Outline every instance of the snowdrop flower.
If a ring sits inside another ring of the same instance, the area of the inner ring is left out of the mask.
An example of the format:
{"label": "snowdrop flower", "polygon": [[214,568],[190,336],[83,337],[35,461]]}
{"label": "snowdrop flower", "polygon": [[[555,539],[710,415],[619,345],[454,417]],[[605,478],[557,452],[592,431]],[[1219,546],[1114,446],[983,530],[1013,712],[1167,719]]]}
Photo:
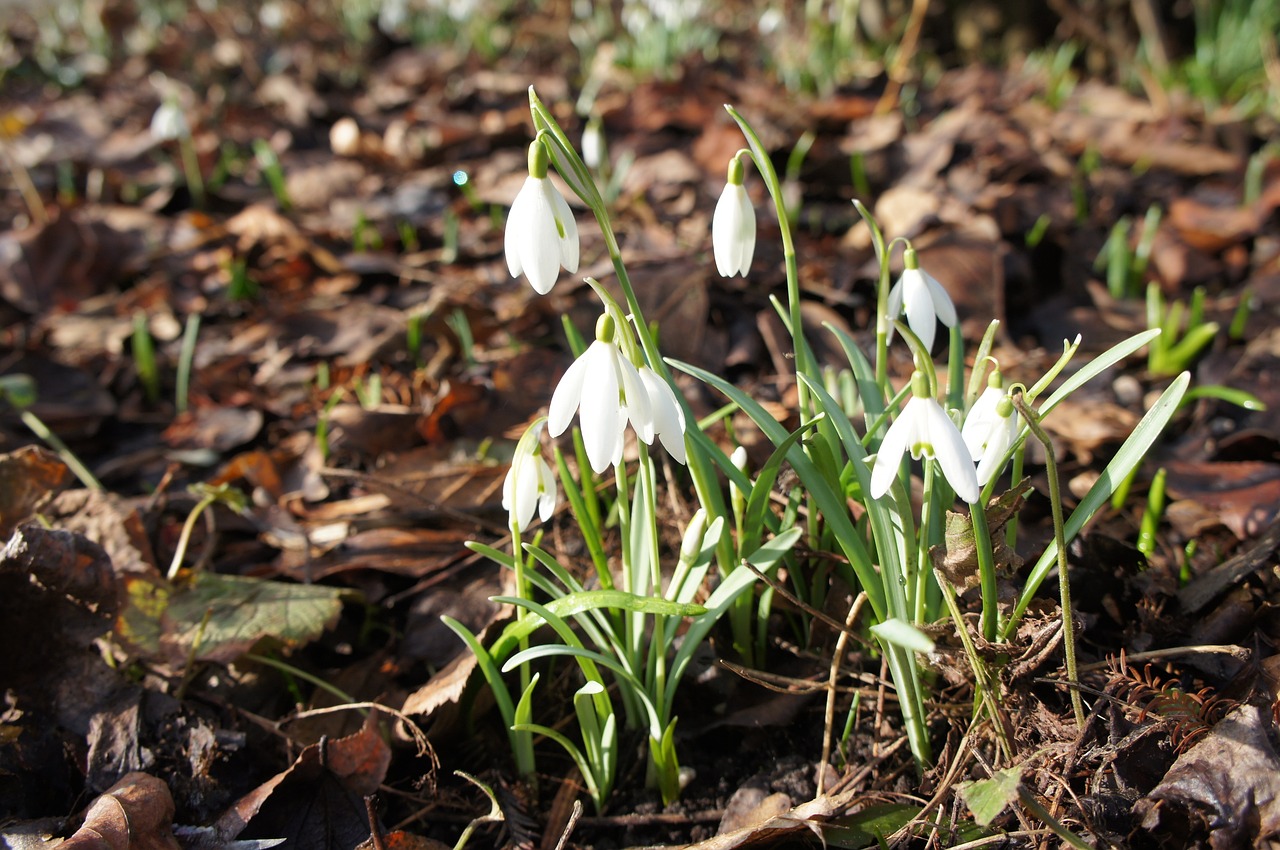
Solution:
{"label": "snowdrop flower", "polygon": [[946,291],[938,281],[919,267],[915,249],[908,248],[904,254],[905,270],[890,292],[888,302],[888,312],[891,319],[900,315],[905,307],[908,326],[920,339],[926,350],[931,349],[935,337],[936,321],[941,321],[946,327],[954,327],[958,321],[954,305]]}
{"label": "snowdrop flower", "polygon": [[510,524],[518,533],[530,525],[536,507],[540,520],[545,523],[553,515],[557,501],[556,478],[541,453],[540,435],[546,420],[541,417],[530,426],[517,444],[511,465],[504,480],[502,495],[502,507],[509,512]]}
{"label": "snowdrop flower", "polygon": [[1007,394],[1001,387],[1002,381],[998,369],[991,375],[988,386],[976,401],[966,417],[961,433],[972,460],[978,461],[977,476],[979,486],[985,486],[1000,470],[999,465],[1018,432],[1018,417],[1014,414],[1013,405]]}
{"label": "snowdrop flower", "polygon": [[685,429],[684,413],[670,384],[662,378],[648,366],[644,365],[637,369],[642,383],[647,392],[651,418],[644,428],[637,427],[638,437],[650,446],[656,436],[672,458],[682,464],[686,463],[687,457],[684,439]]}
{"label": "snowdrop flower", "polygon": [[601,118],[593,115],[588,121],[582,135],[582,157],[584,164],[594,171],[599,171],[606,160],[605,153],[606,145]]}
{"label": "snowdrop flower", "polygon": [[150,125],[150,132],[153,138],[159,141],[170,141],[190,136],[190,129],[182,109],[176,101],[170,98],[165,100],[157,109],[154,114]]}
{"label": "snowdrop flower", "polygon": [[740,157],[736,155],[730,160],[726,185],[719,199],[713,216],[712,233],[714,255],[718,271],[722,276],[729,277],[739,274],[745,277],[750,267],[754,251],[756,235],[755,213],[743,184],[744,166]]}
{"label": "snowdrop flower", "polygon": [[529,149],[529,175],[513,203],[508,218],[505,234],[505,255],[512,278],[524,273],[538,294],[547,294],[555,283],[561,265],[570,273],[576,272],[579,260],[579,244],[576,223],[567,202],[547,177],[549,157],[546,147],[540,139],[535,139]]}
{"label": "snowdrop flower", "polygon": [[548,415],[549,432],[554,438],[566,430],[576,409],[578,413],[583,440],[591,467],[598,474],[622,459],[624,432],[628,419],[642,439],[647,432],[651,441],[656,428],[666,431],[667,425],[654,426],[649,391],[637,369],[623,353],[615,340],[615,323],[612,316],[605,312],[597,322],[596,338],[583,354],[570,366],[553,392]]}
{"label": "snowdrop flower", "polygon": [[962,500],[971,504],[979,501],[979,486],[969,451],[958,429],[937,401],[928,394],[927,383],[923,375],[917,371],[912,378],[912,396],[888,430],[878,451],[872,471],[870,494],[873,498],[883,498],[897,476],[903,455],[909,451],[914,459],[926,458],[937,461],[947,481]]}

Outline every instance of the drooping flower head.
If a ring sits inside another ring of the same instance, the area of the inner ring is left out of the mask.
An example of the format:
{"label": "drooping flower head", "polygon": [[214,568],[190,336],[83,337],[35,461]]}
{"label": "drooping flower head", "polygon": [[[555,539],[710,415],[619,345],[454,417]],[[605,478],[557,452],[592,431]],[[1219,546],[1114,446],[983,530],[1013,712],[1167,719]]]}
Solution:
{"label": "drooping flower head", "polygon": [[908,325],[927,350],[931,348],[935,337],[936,323],[940,320],[946,327],[954,327],[957,322],[957,315],[954,305],[946,291],[938,281],[919,267],[918,258],[914,249],[908,248],[904,254],[905,270],[890,291],[888,302],[888,311],[890,319],[896,319],[905,309]]}
{"label": "drooping flower head", "polygon": [[926,458],[937,462],[950,486],[962,500],[971,504],[979,500],[979,486],[970,453],[957,427],[940,405],[928,392],[928,381],[919,371],[912,375],[912,396],[888,430],[879,448],[872,471],[870,495],[878,499],[887,493],[900,469],[902,457],[909,451],[914,459]]}
{"label": "drooping flower head", "polygon": [[750,267],[754,251],[756,235],[755,213],[744,185],[744,166],[740,154],[734,156],[729,163],[726,185],[718,201],[714,214],[712,228],[713,250],[718,272],[727,278],[739,274],[745,277]]}
{"label": "drooping flower head", "polygon": [[517,533],[529,526],[536,508],[540,521],[545,522],[553,515],[557,501],[556,479],[550,467],[542,456],[540,436],[546,418],[539,418],[530,425],[517,444],[510,468],[504,480],[502,495],[502,507],[509,512],[509,523]]}
{"label": "drooping flower head", "polygon": [[599,474],[622,458],[624,430],[629,419],[638,434],[649,433],[652,440],[653,428],[649,394],[636,367],[623,353],[614,337],[618,331],[613,316],[606,312],[597,321],[596,338],[586,350],[567,370],[553,393],[548,414],[549,433],[554,437],[564,433],[577,410],[584,444],[592,470]]}
{"label": "drooping flower head", "polygon": [[150,135],[158,141],[170,141],[190,136],[190,129],[184,113],[176,98],[165,98],[153,115],[150,127]]}
{"label": "drooping flower head", "polygon": [[576,222],[566,201],[548,178],[549,154],[542,139],[535,139],[528,148],[529,175],[513,203],[508,217],[505,235],[505,255],[512,278],[525,274],[538,294],[547,294],[555,284],[561,265],[570,273],[576,272],[579,261],[579,242]]}
{"label": "drooping flower head", "polygon": [[647,365],[635,366],[627,349],[640,356],[632,339],[625,346],[619,336],[630,332],[626,325],[619,326],[611,312],[604,312],[597,322],[595,340],[569,368],[553,392],[548,415],[550,434],[557,437],[566,430],[576,409],[589,462],[596,473],[602,473],[609,465],[621,462],[626,424],[630,422],[638,438],[649,446],[658,439],[674,459],[681,463],[686,462],[684,413],[672,387]]}
{"label": "drooping flower head", "polygon": [[1004,389],[1000,372],[996,368],[988,378],[988,385],[976,401],[965,418],[961,433],[972,460],[978,461],[977,476],[980,487],[985,485],[1001,471],[1004,455],[1016,437],[1018,429],[1018,418],[1015,414],[1012,402]]}

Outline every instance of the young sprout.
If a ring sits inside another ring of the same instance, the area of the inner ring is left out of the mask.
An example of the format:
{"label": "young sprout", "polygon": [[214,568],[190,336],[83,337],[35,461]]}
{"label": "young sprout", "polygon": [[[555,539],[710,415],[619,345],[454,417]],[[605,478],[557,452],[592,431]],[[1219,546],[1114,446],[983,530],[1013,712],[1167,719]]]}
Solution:
{"label": "young sprout", "polygon": [[538,294],[547,294],[555,284],[560,266],[572,274],[577,271],[579,260],[579,240],[577,226],[568,204],[548,178],[549,154],[543,141],[539,137],[530,144],[528,156],[529,174],[512,205],[505,230],[505,255],[512,278],[524,273]]}
{"label": "young sprout", "polygon": [[870,496],[879,499],[886,494],[897,475],[903,455],[909,450],[915,460],[923,457],[937,461],[947,481],[962,500],[971,504],[979,501],[979,485],[969,451],[958,429],[939,404],[928,392],[927,380],[921,372],[912,375],[912,396],[883,439],[872,470]]}
{"label": "young sprout", "polygon": [[750,267],[754,251],[756,235],[755,213],[743,184],[744,174],[743,153],[739,152],[729,162],[726,185],[718,201],[714,214],[712,228],[713,249],[718,272],[723,276],[730,277],[739,274],[745,277]]}
{"label": "young sprout", "polygon": [[536,507],[539,519],[546,523],[554,513],[558,494],[555,475],[541,454],[540,436],[546,420],[539,417],[525,432],[517,444],[510,468],[504,480],[502,495],[502,507],[509,512],[510,524],[516,531],[522,531],[530,525]]}
{"label": "young sprout", "polygon": [[904,254],[905,268],[902,275],[889,293],[888,316],[895,318],[905,310],[907,317],[907,324],[918,337],[925,348],[930,350],[934,340],[937,320],[947,327],[954,327],[957,322],[956,310],[947,292],[937,280],[920,268],[915,250],[908,247]]}

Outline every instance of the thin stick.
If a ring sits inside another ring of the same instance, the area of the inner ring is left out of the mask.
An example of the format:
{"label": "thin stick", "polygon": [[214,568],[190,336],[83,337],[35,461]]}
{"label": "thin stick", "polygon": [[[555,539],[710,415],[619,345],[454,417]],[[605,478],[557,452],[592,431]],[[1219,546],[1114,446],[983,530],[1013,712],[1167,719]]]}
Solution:
{"label": "thin stick", "polygon": [[829,762],[834,721],[836,696],[836,683],[838,679],[841,663],[848,637],[867,599],[866,591],[862,591],[858,595],[850,609],[845,621],[844,628],[839,632],[831,663],[828,679],[828,688],[824,720],[824,731],[821,761],[822,768],[818,771],[816,796],[821,797],[824,793],[826,766]]}

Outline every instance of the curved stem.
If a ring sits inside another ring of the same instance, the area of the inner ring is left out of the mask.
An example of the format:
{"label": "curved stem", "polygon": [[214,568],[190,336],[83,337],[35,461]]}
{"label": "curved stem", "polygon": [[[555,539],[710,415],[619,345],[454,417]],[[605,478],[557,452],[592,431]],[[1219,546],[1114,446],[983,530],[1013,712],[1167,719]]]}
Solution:
{"label": "curved stem", "polygon": [[1046,451],[1045,464],[1049,487],[1059,572],[1060,597],[1063,616],[1064,651],[1072,704],[1078,727],[1083,729],[1087,721],[1079,688],[1074,627],[1068,569],[1064,522],[1059,478],[1051,440],[1040,425],[1037,415],[1028,406],[1020,392],[1011,396],[1012,401],[1032,433],[1044,446]]}

